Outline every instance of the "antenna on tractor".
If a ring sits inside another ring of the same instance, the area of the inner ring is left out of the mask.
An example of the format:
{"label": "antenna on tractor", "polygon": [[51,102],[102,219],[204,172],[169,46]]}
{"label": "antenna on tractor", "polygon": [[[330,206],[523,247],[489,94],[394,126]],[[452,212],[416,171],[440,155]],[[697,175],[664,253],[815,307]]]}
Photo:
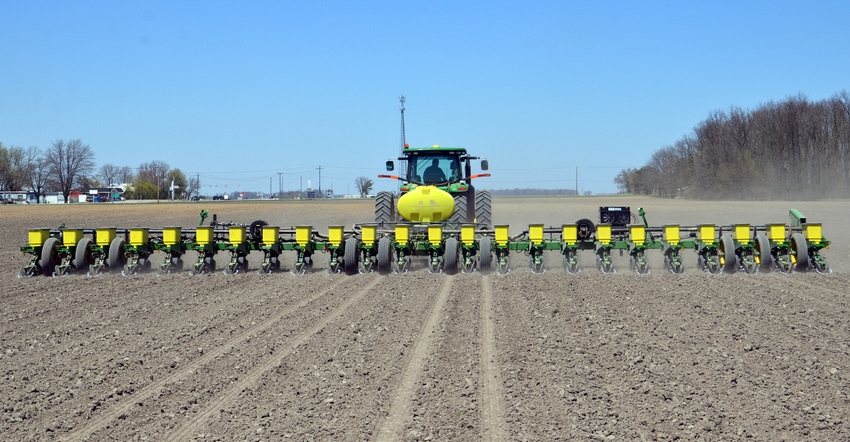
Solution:
{"label": "antenna on tractor", "polygon": [[[400,95],[399,99],[400,101],[401,125],[400,153],[400,157],[404,155],[404,150],[406,146],[405,123],[404,116],[405,106],[404,106],[406,99],[405,95]],[[407,175],[407,165],[404,161],[401,172],[401,176],[406,177]]]}

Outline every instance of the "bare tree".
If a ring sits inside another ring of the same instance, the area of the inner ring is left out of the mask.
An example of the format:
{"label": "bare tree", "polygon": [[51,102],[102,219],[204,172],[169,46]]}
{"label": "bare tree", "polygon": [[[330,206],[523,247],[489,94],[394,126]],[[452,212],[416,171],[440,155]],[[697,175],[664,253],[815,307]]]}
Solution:
{"label": "bare tree", "polygon": [[132,182],[134,179],[134,175],[131,168],[128,166],[121,166],[116,175],[116,182],[121,184],[128,183]]}
{"label": "bare tree", "polygon": [[185,192],[187,196],[191,197],[193,194],[196,195],[200,189],[200,181],[198,175],[188,178],[185,189]]}
{"label": "bare tree", "polygon": [[27,151],[23,148],[19,146],[12,146],[5,149],[0,142],[0,188],[8,190],[22,191],[26,183],[26,157]]}
{"label": "bare tree", "polygon": [[94,154],[89,145],[85,144],[79,139],[66,142],[56,139],[47,151],[46,156],[52,177],[56,182],[63,195],[64,201],[67,204],[71,189],[94,170]]}
{"label": "bare tree", "polygon": [[366,198],[372,190],[372,186],[376,183],[370,178],[363,176],[361,176],[354,179],[354,187],[360,194],[360,198]]}
{"label": "bare tree", "polygon": [[7,180],[7,176],[10,172],[8,149],[3,146],[2,142],[0,142],[0,190],[8,190],[6,184]]}
{"label": "bare tree", "polygon": [[365,198],[372,189],[374,184],[374,182],[370,178],[361,176],[355,179],[355,186],[359,193],[361,198]]}
{"label": "bare tree", "polygon": [[26,180],[26,153],[25,149],[19,146],[13,146],[8,149],[9,167],[9,174],[7,184],[9,189],[23,190]]}
{"label": "bare tree", "polygon": [[634,191],[630,186],[630,176],[637,171],[633,168],[623,169],[615,176],[614,181],[621,193],[633,193]]}
{"label": "bare tree", "polygon": [[27,155],[27,170],[28,184],[30,188],[35,194],[37,203],[40,203],[42,198],[45,194],[47,184],[49,175],[50,167],[49,163],[38,148],[33,146],[29,148]]}
{"label": "bare tree", "polygon": [[117,179],[120,172],[120,168],[110,163],[108,163],[101,166],[99,173],[99,175],[103,182],[107,186],[111,186],[117,183],[116,179]]}

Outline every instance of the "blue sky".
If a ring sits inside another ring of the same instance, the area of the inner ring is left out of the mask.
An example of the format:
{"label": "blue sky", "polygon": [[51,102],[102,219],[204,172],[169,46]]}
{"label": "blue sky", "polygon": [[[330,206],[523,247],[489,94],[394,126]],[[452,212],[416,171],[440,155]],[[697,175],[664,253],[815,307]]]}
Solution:
{"label": "blue sky", "polygon": [[494,189],[522,187],[575,188],[577,167],[580,192],[615,193],[613,178],[623,168],[643,166],[655,150],[673,144],[713,111],[739,106],[747,110],[800,93],[817,102],[847,88],[850,77],[850,2],[726,1],[703,2],[439,1],[263,1],[29,2],[1,0],[0,9],[0,141],[5,145],[48,147],[54,139],[80,139],[96,152],[96,163],[135,167],[159,159],[189,175],[199,174],[206,193],[245,190],[278,191],[278,173],[282,173],[285,191],[317,184],[320,165],[323,188],[333,187],[336,193],[353,193],[356,176],[373,177],[376,190],[393,190],[396,182],[376,179],[386,159],[398,156],[400,140],[399,95],[406,95],[406,140],[413,146],[461,146],[489,159],[492,178],[483,178],[476,186]]}

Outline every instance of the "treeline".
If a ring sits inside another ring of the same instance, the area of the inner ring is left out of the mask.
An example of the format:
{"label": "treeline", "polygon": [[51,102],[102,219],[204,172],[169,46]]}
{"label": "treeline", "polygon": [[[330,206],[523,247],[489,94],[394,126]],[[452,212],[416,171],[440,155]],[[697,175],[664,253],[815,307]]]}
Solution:
{"label": "treeline", "polygon": [[176,168],[172,169],[167,163],[157,160],[141,164],[134,172],[129,166],[116,166],[108,163],[95,170],[95,154],[91,147],[78,139],[66,141],[60,139],[55,141],[45,149],[34,146],[27,148],[19,146],[5,146],[0,141],[0,190],[9,191],[28,191],[34,193],[37,201],[50,192],[61,192],[66,204],[73,189],[86,189],[126,185],[123,196],[127,199],[169,199],[172,182],[176,190],[175,195],[190,195],[198,190],[199,184],[197,177],[187,178],[181,170]]}
{"label": "treeline", "polygon": [[547,189],[525,188],[516,188],[512,189],[506,189],[490,190],[492,196],[575,196],[576,193],[575,189]]}
{"label": "treeline", "polygon": [[749,112],[735,106],[726,111],[715,111],[680,140],[655,152],[643,167],[622,170],[614,180],[621,192],[665,196],[683,196],[700,199],[718,199],[722,198],[755,199],[846,197],[850,188],[850,93],[843,91],[826,100],[813,102],[801,94],[779,102],[768,102]]}

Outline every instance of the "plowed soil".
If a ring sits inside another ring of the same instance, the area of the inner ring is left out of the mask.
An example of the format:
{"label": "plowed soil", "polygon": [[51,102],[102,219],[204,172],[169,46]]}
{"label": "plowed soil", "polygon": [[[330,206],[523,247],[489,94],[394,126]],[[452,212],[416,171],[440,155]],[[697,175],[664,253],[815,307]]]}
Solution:
{"label": "plowed soil", "polygon": [[407,274],[328,274],[325,253],[315,255],[315,266],[303,277],[288,274],[295,255],[285,255],[281,273],[257,275],[261,256],[250,255],[248,274],[146,274],[17,278],[15,273],[27,261],[20,251],[30,227],[196,227],[202,207],[223,221],[249,222],[259,219],[284,227],[307,224],[324,234],[328,225],[346,225],[373,220],[372,201],[219,202],[40,206],[0,206],[0,306],[1,432],[3,440],[255,440],[259,441],[394,440],[847,440],[850,430],[850,332],[848,202],[703,202],[633,198],[494,199],[494,223],[511,225],[513,235],[536,223],[557,226],[584,218],[597,219],[599,205],[645,207],[650,225],[714,223],[718,224],[787,222],[789,208],[797,208],[823,227],[833,246],[825,252],[834,273],[777,273],[708,275],[695,270],[696,255],[686,250],[686,274],[674,275],[662,270],[660,252],[651,250],[651,275],[630,274],[625,257],[615,257],[616,274],[602,275],[594,268],[592,254],[581,255],[582,273],[565,274],[558,253],[546,252],[547,273],[531,274],[522,253],[515,253],[511,274],[429,274],[421,260]]}

